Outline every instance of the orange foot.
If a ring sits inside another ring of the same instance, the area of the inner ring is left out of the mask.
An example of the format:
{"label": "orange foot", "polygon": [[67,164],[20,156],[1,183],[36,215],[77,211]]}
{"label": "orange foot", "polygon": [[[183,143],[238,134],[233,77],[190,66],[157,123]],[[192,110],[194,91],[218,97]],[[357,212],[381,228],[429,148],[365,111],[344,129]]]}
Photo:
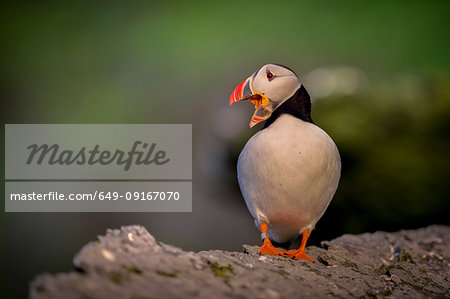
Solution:
{"label": "orange foot", "polygon": [[304,251],[297,251],[299,250],[293,252],[289,252],[289,254],[290,255],[286,256],[296,260],[307,260],[313,263],[314,263],[313,259],[308,256]]}
{"label": "orange foot", "polygon": [[258,251],[258,254],[261,255],[272,255],[289,257],[289,255],[287,251],[282,251],[274,247],[273,245],[268,238],[264,238],[264,243]]}
{"label": "orange foot", "polygon": [[[264,243],[260,249],[258,250],[258,254],[261,255],[269,255],[282,256],[289,257],[289,252],[280,250],[274,247],[269,238],[265,237],[263,241]],[[263,234],[267,234],[268,227],[266,223],[262,222],[261,221],[260,227],[261,231]]]}
{"label": "orange foot", "polygon": [[302,234],[302,239],[301,244],[299,249],[294,251],[288,251],[287,254],[288,254],[287,257],[298,260],[304,259],[314,263],[313,259],[306,255],[305,251],[306,243],[309,237],[311,232],[308,230],[304,230]]}

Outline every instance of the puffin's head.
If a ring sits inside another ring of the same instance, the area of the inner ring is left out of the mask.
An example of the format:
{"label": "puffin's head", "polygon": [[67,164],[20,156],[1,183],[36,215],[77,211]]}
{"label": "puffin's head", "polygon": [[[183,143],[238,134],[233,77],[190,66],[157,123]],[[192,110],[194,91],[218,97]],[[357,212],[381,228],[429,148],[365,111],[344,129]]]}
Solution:
{"label": "puffin's head", "polygon": [[255,104],[255,111],[249,125],[251,128],[260,122],[269,118],[274,110],[291,97],[300,88],[301,84],[296,74],[288,68],[280,65],[272,64],[267,64],[259,69],[243,82],[236,87],[230,98],[230,106],[234,103],[243,100],[249,100]]}

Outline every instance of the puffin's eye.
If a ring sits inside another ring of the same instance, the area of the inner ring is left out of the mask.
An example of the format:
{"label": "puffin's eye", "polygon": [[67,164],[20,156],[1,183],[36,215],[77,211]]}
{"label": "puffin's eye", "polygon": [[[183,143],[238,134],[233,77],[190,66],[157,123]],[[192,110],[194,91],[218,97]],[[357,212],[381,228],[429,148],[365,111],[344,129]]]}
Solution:
{"label": "puffin's eye", "polygon": [[268,80],[270,81],[274,76],[268,69],[266,75]]}

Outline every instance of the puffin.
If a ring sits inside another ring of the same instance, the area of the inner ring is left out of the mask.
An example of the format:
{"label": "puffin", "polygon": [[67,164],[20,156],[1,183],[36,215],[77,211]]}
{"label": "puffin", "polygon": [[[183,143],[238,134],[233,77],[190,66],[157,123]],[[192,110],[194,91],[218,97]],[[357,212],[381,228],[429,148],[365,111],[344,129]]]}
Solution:
{"label": "puffin", "polygon": [[[294,71],[285,66],[277,64],[266,64],[258,69],[248,78],[236,87],[230,97],[230,106],[234,103],[246,100],[255,104],[255,110],[249,124],[250,128],[265,120],[263,128],[250,138],[239,155],[237,166],[237,177],[241,192],[249,211],[254,218],[255,224],[260,230],[263,243],[257,253],[261,255],[274,255],[314,262],[305,252],[306,243],[318,220],[323,216],[337,189],[340,178],[341,164],[339,152],[334,142],[328,134],[314,123],[311,117],[311,101],[308,92]],[[288,243],[300,236],[303,236],[298,250],[281,250],[275,247],[273,243]]]}

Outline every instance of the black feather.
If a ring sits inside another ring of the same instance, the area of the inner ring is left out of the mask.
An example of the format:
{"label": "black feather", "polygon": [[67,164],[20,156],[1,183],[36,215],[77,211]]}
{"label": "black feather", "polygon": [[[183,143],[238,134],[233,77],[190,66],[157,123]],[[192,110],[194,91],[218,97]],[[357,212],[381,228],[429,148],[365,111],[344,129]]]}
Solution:
{"label": "black feather", "polygon": [[280,105],[265,122],[264,129],[271,125],[277,118],[284,114],[289,114],[300,119],[307,122],[314,123],[311,117],[311,104],[310,97],[302,83],[300,88],[295,92],[293,96]]}

